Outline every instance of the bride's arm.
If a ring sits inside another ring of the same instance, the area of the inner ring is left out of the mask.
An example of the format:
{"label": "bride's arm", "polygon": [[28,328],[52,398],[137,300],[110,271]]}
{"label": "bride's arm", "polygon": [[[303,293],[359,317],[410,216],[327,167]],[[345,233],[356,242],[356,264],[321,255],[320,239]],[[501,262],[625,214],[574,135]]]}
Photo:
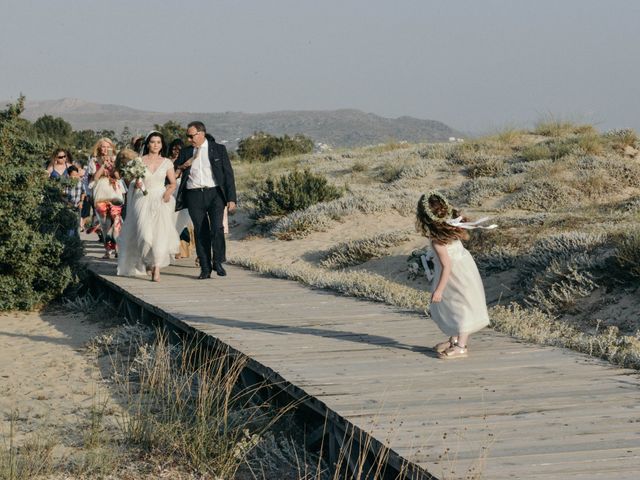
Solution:
{"label": "bride's arm", "polygon": [[166,186],[165,193],[164,191],[163,197],[164,203],[169,202],[173,192],[176,188],[176,178],[174,170],[172,164],[167,170],[166,174],[166,178],[167,178],[169,182]]}

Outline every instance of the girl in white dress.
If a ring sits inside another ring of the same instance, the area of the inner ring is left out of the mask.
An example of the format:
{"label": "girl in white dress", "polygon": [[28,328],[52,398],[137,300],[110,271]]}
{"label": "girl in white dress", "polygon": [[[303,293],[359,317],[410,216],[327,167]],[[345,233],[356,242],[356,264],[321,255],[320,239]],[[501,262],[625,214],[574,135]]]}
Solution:
{"label": "girl in white dress", "polygon": [[152,281],[160,282],[160,268],[168,266],[171,258],[179,249],[179,237],[176,229],[175,200],[172,194],[176,188],[176,181],[172,161],[161,156],[165,148],[164,137],[158,132],[152,132],[146,137],[142,159],[146,167],[145,179],[131,181],[127,197],[127,215],[120,236],[120,250],[117,274],[127,276],[151,274]]}
{"label": "girl in white dress", "polygon": [[430,315],[442,331],[451,338],[438,344],[434,348],[442,359],[448,359],[466,357],[469,335],[480,330],[489,324],[489,319],[482,281],[476,265],[470,253],[464,247],[460,241],[470,238],[465,228],[477,228],[477,223],[470,224],[454,209],[440,192],[430,192],[421,196],[417,208],[416,228],[420,233],[429,238],[433,252],[433,276],[430,289],[431,294]]}

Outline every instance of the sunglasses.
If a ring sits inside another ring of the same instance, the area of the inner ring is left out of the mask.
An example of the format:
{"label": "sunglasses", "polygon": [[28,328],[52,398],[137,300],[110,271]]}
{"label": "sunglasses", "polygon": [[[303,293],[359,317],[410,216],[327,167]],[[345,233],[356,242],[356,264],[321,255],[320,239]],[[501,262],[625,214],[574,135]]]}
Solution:
{"label": "sunglasses", "polygon": [[65,155],[58,155],[57,158],[60,159],[67,158],[67,156]]}
{"label": "sunglasses", "polygon": [[188,134],[185,136],[189,139],[192,139],[201,132],[197,131],[199,132],[197,132],[193,134]]}

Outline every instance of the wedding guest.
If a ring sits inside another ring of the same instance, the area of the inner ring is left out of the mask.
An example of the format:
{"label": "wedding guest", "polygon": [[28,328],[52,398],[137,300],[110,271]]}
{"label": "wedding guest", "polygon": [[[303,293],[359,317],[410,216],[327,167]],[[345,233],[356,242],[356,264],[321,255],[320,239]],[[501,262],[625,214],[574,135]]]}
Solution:
{"label": "wedding guest", "polygon": [[433,276],[430,289],[431,293],[430,315],[441,330],[450,338],[436,345],[434,349],[442,360],[466,357],[468,353],[468,339],[471,334],[489,325],[489,319],[482,280],[471,254],[464,247],[460,241],[470,238],[466,228],[477,228],[474,223],[470,224],[452,207],[444,196],[438,192],[431,192],[422,195],[417,205],[416,228],[418,232],[429,238],[433,254]]}
{"label": "wedding guest", "polygon": [[115,168],[120,177],[120,186],[124,194],[124,200],[121,215],[123,223],[126,219],[127,202],[128,190],[127,184],[133,179],[125,178],[123,172],[126,165],[133,160],[138,157],[138,154],[134,151],[128,148],[125,148],[118,152],[115,162]]}
{"label": "wedding guest", "polygon": [[168,152],[169,159],[175,164],[175,163],[178,158],[181,151],[184,146],[184,142],[178,138],[172,141],[169,145]]}
{"label": "wedding guest", "polygon": [[105,251],[103,258],[108,259],[118,255],[117,248],[117,241],[122,225],[121,213],[124,200],[124,193],[118,172],[115,167],[115,145],[109,138],[102,138],[95,144],[93,163],[95,170],[93,177],[92,193],[95,211],[100,225]]}
{"label": "wedding guest", "polygon": [[[176,227],[180,234],[180,250],[175,256],[176,259],[189,258],[195,251],[195,241],[193,225],[190,218],[187,210],[185,209],[178,212]],[[182,178],[180,178],[182,171],[177,168],[176,162],[185,143],[181,139],[177,138],[170,143],[168,149],[169,159],[173,162],[176,174],[177,187],[178,189]],[[174,197],[177,195],[177,188],[174,193]]]}
{"label": "wedding guest", "polygon": [[82,204],[80,216],[81,216],[81,225],[80,232],[87,230],[87,234],[92,232],[90,230],[93,224],[92,219],[94,215],[93,208],[93,203],[90,186],[91,182],[91,176],[89,166],[90,161],[87,164],[83,166],[81,180],[83,187],[84,197]]}
{"label": "wedding guest", "polygon": [[47,167],[47,172],[50,178],[68,178],[68,167],[72,165],[72,160],[70,154],[67,150],[61,148],[57,148],[51,156],[49,164]]}
{"label": "wedding guest", "polygon": [[81,213],[82,204],[85,197],[84,189],[81,177],[78,168],[74,165],[70,165],[67,170],[70,179],[72,183],[64,189],[65,198],[68,204],[77,215],[79,224],[78,225],[81,230],[82,228]]}
{"label": "wedding guest", "polygon": [[176,228],[175,200],[173,196],[176,185],[173,163],[161,155],[165,148],[164,137],[158,132],[149,133],[144,143],[142,161],[146,167],[144,179],[133,179],[129,185],[128,215],[119,239],[120,254],[118,258],[117,274],[129,276],[151,274],[151,281],[160,282],[160,269],[170,264],[171,256],[178,252],[179,244],[178,232]]}
{"label": "wedding guest", "polygon": [[144,141],[144,136],[133,136],[131,140],[130,145],[132,150],[138,154],[142,154],[142,149]]}

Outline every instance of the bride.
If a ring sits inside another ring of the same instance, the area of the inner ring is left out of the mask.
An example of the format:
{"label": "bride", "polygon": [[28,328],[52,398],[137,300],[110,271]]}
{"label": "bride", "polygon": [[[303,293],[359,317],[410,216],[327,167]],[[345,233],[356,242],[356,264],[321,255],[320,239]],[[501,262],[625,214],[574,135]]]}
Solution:
{"label": "bride", "polygon": [[134,180],[130,182],[127,198],[127,214],[119,239],[119,252],[117,274],[127,276],[151,274],[152,281],[158,282],[160,278],[160,268],[170,265],[170,258],[179,251],[179,238],[175,225],[175,199],[172,194],[176,188],[176,180],[172,161],[161,156],[165,149],[165,141],[161,133],[155,131],[148,134],[145,140],[142,160],[146,167],[145,177],[141,180]]}

